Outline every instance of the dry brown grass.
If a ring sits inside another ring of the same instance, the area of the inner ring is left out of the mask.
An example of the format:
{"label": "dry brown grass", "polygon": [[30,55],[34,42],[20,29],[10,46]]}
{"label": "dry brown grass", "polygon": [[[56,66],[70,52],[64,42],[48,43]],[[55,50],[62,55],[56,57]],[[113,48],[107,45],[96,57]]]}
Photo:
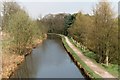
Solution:
{"label": "dry brown grass", "polygon": [[6,35],[4,35],[1,37],[5,40],[1,42],[3,42],[2,47],[3,47],[2,52],[2,73],[0,73],[1,76],[2,74],[2,78],[9,78],[11,74],[12,73],[17,69],[18,65],[22,63],[24,59],[24,55],[26,55],[26,53],[29,53],[33,47],[36,46],[38,46],[36,45],[42,43],[42,40],[40,39],[35,39],[33,44],[34,44],[34,45],[35,46],[30,45],[29,45],[25,48],[27,48],[26,52],[22,55],[17,54],[13,51],[11,52],[10,50],[11,48],[14,49],[14,45],[7,44],[11,41],[10,40],[8,36],[7,38]]}
{"label": "dry brown grass", "polygon": [[16,54],[4,53],[6,54],[2,54],[2,78],[9,78],[9,76],[10,76],[13,71],[14,73],[14,71],[20,63],[24,60],[24,56],[21,56]]}

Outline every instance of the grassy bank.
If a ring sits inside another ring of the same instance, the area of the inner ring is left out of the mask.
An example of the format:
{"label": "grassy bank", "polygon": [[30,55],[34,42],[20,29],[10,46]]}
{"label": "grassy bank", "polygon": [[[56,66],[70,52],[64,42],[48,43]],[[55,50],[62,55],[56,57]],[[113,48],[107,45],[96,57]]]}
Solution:
{"label": "grassy bank", "polygon": [[120,73],[119,71],[118,73],[118,65],[116,64],[109,64],[109,66],[106,66],[106,64],[101,64],[96,62],[97,55],[93,52],[91,51],[81,44],[77,43],[76,41],[71,38],[69,38],[70,42],[76,46],[85,56],[91,60],[97,65],[103,69],[104,69],[113,75],[113,76],[118,77]]}
{"label": "grassy bank", "polygon": [[62,40],[62,41],[64,45],[68,52],[70,52],[70,54],[75,58],[73,59],[77,59],[75,60],[80,63],[82,68],[86,71],[88,76],[94,80],[98,80],[102,78],[102,77],[97,74],[86,65],[78,56],[68,45],[65,40],[64,36],[62,35],[61,34]]}

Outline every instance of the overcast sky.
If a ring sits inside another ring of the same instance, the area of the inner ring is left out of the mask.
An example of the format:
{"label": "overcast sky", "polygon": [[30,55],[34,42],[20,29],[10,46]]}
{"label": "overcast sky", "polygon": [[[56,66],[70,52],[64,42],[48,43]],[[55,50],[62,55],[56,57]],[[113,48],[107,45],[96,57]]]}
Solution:
{"label": "overcast sky", "polygon": [[[92,14],[92,10],[96,3],[99,3],[97,2],[101,0],[14,0],[17,1],[21,6],[22,7],[29,13],[29,15],[33,18],[38,18],[39,15],[42,15],[43,16],[50,13],[54,14],[59,13],[75,13],[79,11],[83,11],[81,12],[86,13]],[[118,1],[120,0],[109,0],[107,1],[111,2],[112,7],[115,12],[117,13],[118,9]]]}

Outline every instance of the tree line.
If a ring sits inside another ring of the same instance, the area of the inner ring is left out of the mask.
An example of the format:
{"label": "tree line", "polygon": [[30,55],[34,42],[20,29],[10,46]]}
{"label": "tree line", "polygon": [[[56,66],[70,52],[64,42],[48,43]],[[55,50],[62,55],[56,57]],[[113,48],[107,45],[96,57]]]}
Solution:
{"label": "tree line", "polygon": [[107,2],[99,2],[93,10],[93,15],[85,14],[84,15],[81,11],[77,13],[71,14],[62,13],[56,14],[49,14],[45,16],[41,19],[42,24],[46,26],[44,27],[48,27],[47,28],[48,33],[57,33],[66,35],[73,38],[80,43],[85,46],[92,51],[93,51],[96,56],[96,58],[95,58],[98,63],[106,63],[108,66],[108,63],[111,63],[118,64],[119,59],[118,42],[118,17],[115,17],[114,11],[112,10],[111,5]]}
{"label": "tree line", "polygon": [[18,5],[18,3],[13,1],[14,2],[3,2],[3,9],[2,24],[3,40],[3,53],[9,53],[13,54],[11,53],[19,54],[21,55],[27,53],[25,52],[29,52],[36,43],[36,40],[41,40],[45,37],[44,33],[45,35],[45,30],[43,29],[43,25],[39,22],[37,21],[39,20],[34,20],[31,18],[29,16],[25,10]]}

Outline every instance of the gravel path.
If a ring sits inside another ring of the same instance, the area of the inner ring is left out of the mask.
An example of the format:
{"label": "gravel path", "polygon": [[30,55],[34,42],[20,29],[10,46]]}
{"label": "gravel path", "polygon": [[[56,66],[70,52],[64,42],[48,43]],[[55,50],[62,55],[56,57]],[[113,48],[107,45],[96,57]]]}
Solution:
{"label": "gravel path", "polygon": [[71,43],[67,37],[65,37],[65,39],[70,48],[73,49],[73,50],[79,57],[85,64],[86,62],[86,65],[90,67],[90,69],[94,71],[95,73],[99,75],[103,78],[116,78],[109,73],[103,69],[99,67],[99,66],[95,64],[81,53],[80,50],[79,50]]}

